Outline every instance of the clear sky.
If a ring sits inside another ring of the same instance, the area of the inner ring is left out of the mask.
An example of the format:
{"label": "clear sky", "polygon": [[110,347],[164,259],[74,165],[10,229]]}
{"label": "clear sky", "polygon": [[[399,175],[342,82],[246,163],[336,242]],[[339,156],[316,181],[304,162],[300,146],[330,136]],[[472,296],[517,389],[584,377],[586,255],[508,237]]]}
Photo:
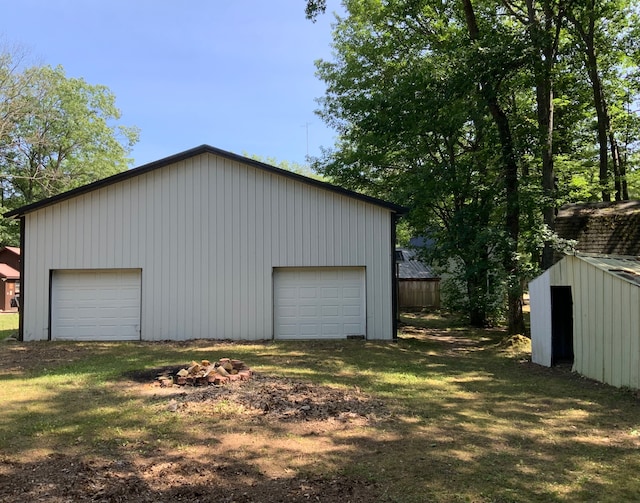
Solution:
{"label": "clear sky", "polygon": [[305,0],[0,0],[0,37],[5,46],[18,45],[27,50],[29,60],[39,64],[62,65],[68,77],[81,77],[89,83],[107,85],[115,95],[122,114],[121,124],[141,128],[140,139],[132,151],[135,167],[205,143],[232,152],[304,164],[306,155],[318,155],[320,146],[332,147],[335,135],[314,113],[318,106],[315,100],[324,94],[324,85],[315,75],[314,60],[331,58],[331,14],[322,15],[315,24],[304,18]]}

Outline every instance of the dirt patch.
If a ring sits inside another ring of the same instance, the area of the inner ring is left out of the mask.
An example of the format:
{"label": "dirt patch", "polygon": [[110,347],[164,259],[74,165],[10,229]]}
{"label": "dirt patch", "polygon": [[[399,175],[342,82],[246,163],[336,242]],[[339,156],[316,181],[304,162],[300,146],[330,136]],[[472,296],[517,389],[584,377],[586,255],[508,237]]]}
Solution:
{"label": "dirt patch", "polygon": [[[173,449],[157,448],[144,441],[130,443],[119,459],[114,458],[113,453],[76,453],[75,445],[61,453],[34,452],[0,456],[0,503],[20,500],[51,503],[74,502],[122,502],[157,503],[186,501],[196,503],[250,503],[321,502],[366,503],[378,500],[380,490],[376,481],[331,471],[325,476],[308,469],[317,453],[329,453],[336,447],[329,439],[335,434],[352,435],[371,424],[389,419],[391,415],[384,403],[355,388],[346,389],[319,385],[294,379],[255,372],[250,380],[217,385],[160,386],[156,378],[160,374],[173,374],[185,366],[177,365],[129,372],[112,385],[131,397],[150,400],[157,414],[172,414],[192,432],[195,425],[200,425],[205,441]],[[14,371],[25,371],[34,359],[50,363],[78,358],[83,351],[52,347],[52,353],[40,352],[38,345],[25,345],[18,352],[3,353]],[[290,468],[272,462],[271,449],[291,453]],[[258,451],[248,459],[245,455],[251,448]],[[214,425],[225,424],[223,432]]]}
{"label": "dirt patch", "polygon": [[373,422],[389,418],[389,414],[383,402],[372,398],[356,389],[339,389],[302,382],[286,378],[255,374],[251,381],[232,383],[222,386],[195,387],[182,392],[169,407],[175,402],[177,411],[189,412],[195,408],[200,410],[203,404],[223,402],[234,405],[233,409],[235,414],[266,417],[276,421],[300,421],[337,419],[341,421],[352,421],[357,419],[366,422]]}
{"label": "dirt patch", "polygon": [[173,375],[183,366],[169,366],[129,373],[126,377],[142,386],[128,385],[131,393],[152,394],[158,398],[160,407],[165,407],[172,412],[193,414],[197,413],[201,414],[208,408],[213,409],[218,416],[231,415],[240,415],[244,417],[257,417],[274,421],[315,421],[336,420],[344,422],[358,422],[362,424],[387,420],[392,417],[383,401],[375,399],[356,388],[334,388],[278,376],[267,375],[254,372],[249,381],[238,381],[220,385],[191,386],[193,385],[163,387],[155,380],[158,375]]}
{"label": "dirt patch", "polygon": [[375,501],[379,492],[375,483],[356,480],[338,475],[329,478],[296,476],[289,478],[271,478],[254,471],[244,464],[225,461],[211,463],[178,457],[172,458],[142,460],[137,463],[124,460],[112,461],[81,458],[63,454],[51,454],[40,462],[24,463],[0,457],[0,502],[28,501],[37,503],[98,502],[172,503],[177,502],[208,503],[249,503],[322,502],[362,503]]}

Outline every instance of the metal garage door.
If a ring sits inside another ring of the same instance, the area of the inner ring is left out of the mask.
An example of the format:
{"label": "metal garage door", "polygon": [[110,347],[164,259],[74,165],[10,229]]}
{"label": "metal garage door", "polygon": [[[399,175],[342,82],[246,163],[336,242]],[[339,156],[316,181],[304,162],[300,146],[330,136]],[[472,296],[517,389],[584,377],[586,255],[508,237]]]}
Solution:
{"label": "metal garage door", "polygon": [[74,270],[54,271],[52,275],[51,296],[51,338],[55,340],[96,340],[107,341],[140,340],[141,270],[117,269],[115,270]]}
{"label": "metal garage door", "polygon": [[278,268],[274,270],[274,333],[276,339],[303,339],[344,338],[350,335],[361,336],[366,335],[365,282],[365,268],[344,267],[334,268],[315,268]]}

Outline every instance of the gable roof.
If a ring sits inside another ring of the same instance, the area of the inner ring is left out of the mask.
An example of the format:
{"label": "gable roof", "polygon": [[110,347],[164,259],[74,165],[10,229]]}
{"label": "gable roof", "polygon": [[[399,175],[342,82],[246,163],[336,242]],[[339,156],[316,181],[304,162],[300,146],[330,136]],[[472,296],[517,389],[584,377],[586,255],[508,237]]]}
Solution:
{"label": "gable roof", "polygon": [[6,246],[1,249],[0,248],[0,252],[6,250],[20,257],[21,251],[19,247],[7,246]]}
{"label": "gable roof", "polygon": [[19,279],[20,277],[20,272],[6,264],[2,263],[0,263],[0,277],[7,279]]}
{"label": "gable roof", "polygon": [[338,186],[275,167],[265,163],[213,147],[205,144],[194,148],[111,176],[34,203],[26,205],[8,212],[3,215],[8,218],[21,216],[65,200],[129,179],[202,154],[212,154],[233,161],[243,163],[262,170],[296,180],[314,186],[383,207],[397,214],[403,214],[407,212],[406,208],[389,202],[342,188]]}
{"label": "gable roof", "polygon": [[634,256],[640,255],[640,201],[621,201],[613,202],[588,203],[565,205],[559,210],[555,223],[555,232],[560,238],[577,241],[575,248],[576,252],[600,254]]}

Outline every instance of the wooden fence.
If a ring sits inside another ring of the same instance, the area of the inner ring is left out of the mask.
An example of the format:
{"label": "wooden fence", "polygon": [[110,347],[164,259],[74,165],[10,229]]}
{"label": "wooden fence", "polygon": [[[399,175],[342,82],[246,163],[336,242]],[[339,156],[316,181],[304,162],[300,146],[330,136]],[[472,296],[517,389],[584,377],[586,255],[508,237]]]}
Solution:
{"label": "wooden fence", "polygon": [[440,279],[398,279],[398,305],[400,308],[409,307],[429,307],[440,308]]}

